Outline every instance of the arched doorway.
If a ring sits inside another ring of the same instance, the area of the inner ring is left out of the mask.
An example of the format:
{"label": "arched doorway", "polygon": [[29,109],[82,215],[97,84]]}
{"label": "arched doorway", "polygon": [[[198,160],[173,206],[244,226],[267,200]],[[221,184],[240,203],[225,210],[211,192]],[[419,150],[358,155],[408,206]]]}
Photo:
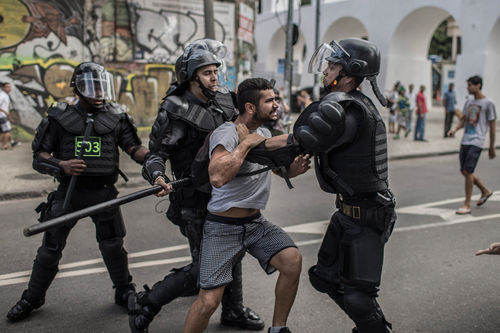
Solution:
{"label": "arched doorway", "polygon": [[450,13],[444,9],[432,6],[418,8],[406,16],[398,25],[392,37],[387,58],[387,66],[384,89],[389,92],[392,88],[395,81],[400,81],[406,88],[409,84],[413,83],[417,92],[420,85],[426,86],[425,94],[429,105],[432,98],[432,61],[428,59],[429,48],[431,39],[437,28],[443,21],[450,17]]}
{"label": "arched doorway", "polygon": [[352,37],[368,39],[368,33],[365,27],[361,21],[354,17],[342,17],[331,24],[323,36],[322,41],[320,42],[328,43],[334,40],[339,40]]}

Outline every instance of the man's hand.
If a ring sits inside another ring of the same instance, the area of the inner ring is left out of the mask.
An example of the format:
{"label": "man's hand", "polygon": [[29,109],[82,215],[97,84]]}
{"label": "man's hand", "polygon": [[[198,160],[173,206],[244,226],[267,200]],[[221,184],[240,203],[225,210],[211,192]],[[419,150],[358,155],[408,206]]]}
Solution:
{"label": "man's hand", "polygon": [[476,256],[484,254],[493,254],[500,255],[500,242],[495,242],[490,245],[488,249],[486,249],[480,250],[475,253]]}
{"label": "man's hand", "polygon": [[239,123],[240,124],[236,124],[236,128],[238,135],[239,141],[237,142],[241,143],[249,134],[249,131],[245,124]]}
{"label": "man's hand", "polygon": [[454,137],[456,130],[454,129],[452,129],[448,131],[447,136],[450,137]]}
{"label": "man's hand", "polygon": [[73,159],[72,160],[60,161],[59,165],[63,170],[63,171],[66,175],[77,176],[79,175],[85,170],[86,166],[85,162],[83,160]]}
{"label": "man's hand", "polygon": [[174,190],[171,184],[170,183],[166,183],[164,178],[162,176],[158,176],[155,181],[154,183],[155,185],[159,185],[164,189],[154,195],[156,195],[158,197],[162,197],[169,194],[174,191]]}
{"label": "man's hand", "polygon": [[494,159],[496,156],[495,147],[490,147],[489,150],[489,159]]}
{"label": "man's hand", "polygon": [[288,176],[291,178],[299,175],[304,173],[308,170],[310,169],[310,163],[311,163],[309,154],[304,154],[306,155],[300,154],[302,155],[298,155],[290,165],[287,172],[288,172]]}

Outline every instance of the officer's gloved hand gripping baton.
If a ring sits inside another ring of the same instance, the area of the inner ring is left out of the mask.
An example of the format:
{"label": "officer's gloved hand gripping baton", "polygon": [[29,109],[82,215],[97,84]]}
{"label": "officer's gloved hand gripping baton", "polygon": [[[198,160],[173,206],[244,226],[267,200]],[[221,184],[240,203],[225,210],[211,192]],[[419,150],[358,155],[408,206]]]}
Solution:
{"label": "officer's gloved hand gripping baton", "polygon": [[[71,221],[93,215],[98,212],[117,207],[126,203],[160,192],[163,188],[159,185],[154,185],[154,186],[120,197],[76,211],[72,212],[50,220],[27,227],[23,230],[23,234],[27,237],[46,231],[49,229],[59,227]],[[185,178],[172,181],[170,183],[174,189],[181,187],[191,182],[191,178]]]}

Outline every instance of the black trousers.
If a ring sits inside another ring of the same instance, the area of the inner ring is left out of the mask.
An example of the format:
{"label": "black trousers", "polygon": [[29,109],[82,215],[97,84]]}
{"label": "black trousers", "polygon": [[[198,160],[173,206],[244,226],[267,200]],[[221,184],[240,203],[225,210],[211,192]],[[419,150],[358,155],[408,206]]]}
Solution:
{"label": "black trousers", "polygon": [[364,221],[347,216],[337,211],[332,217],[319,251],[317,265],[312,267],[309,272],[311,282],[316,289],[329,295],[355,323],[359,333],[370,332],[387,332],[387,323],[380,307],[376,301],[380,284],[384,253],[385,239],[383,233],[372,225],[373,221]]}
{"label": "black trousers", "polygon": [[[126,286],[131,280],[128,268],[127,253],[123,247],[123,238],[126,232],[119,207],[90,216],[96,227],[96,239],[114,287]],[[78,220],[74,220],[63,226],[49,230],[44,233],[42,244],[37,252],[27,291],[27,298],[36,301],[43,299],[58,270],[58,266],[70,232]],[[41,213],[41,223],[69,212],[81,209],[116,198],[118,192],[114,186],[102,186],[90,188],[76,187],[68,211],[63,211],[62,207],[66,194],[67,186],[61,184],[55,192],[50,193]]]}

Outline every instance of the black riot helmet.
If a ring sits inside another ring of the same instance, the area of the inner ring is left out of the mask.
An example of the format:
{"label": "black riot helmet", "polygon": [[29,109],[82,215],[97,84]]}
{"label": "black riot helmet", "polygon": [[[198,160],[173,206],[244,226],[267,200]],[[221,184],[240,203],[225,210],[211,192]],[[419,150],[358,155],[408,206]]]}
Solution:
{"label": "black riot helmet", "polygon": [[[354,77],[365,78],[370,81],[373,91],[383,106],[387,103],[384,96],[381,93],[376,82],[376,77],[379,73],[380,69],[380,53],[377,47],[374,43],[358,38],[348,38],[338,42],[334,40],[329,44],[323,44],[316,50],[309,64],[309,72],[314,73],[322,73],[328,64],[328,62],[341,65],[343,69],[342,75],[345,75]],[[335,80],[340,80],[341,76]]]}
{"label": "black riot helmet", "polygon": [[[225,64],[223,58],[225,57],[227,50],[223,43],[210,39],[200,39],[188,45],[182,55],[177,60],[175,66],[176,78],[179,83],[178,88],[171,92],[174,94],[178,94],[187,89],[187,83],[193,79],[197,70],[208,65],[214,65],[218,67],[220,74],[224,75],[225,71]],[[202,90],[209,99],[214,93],[210,91],[200,83]]]}
{"label": "black riot helmet", "polygon": [[83,62],[76,67],[71,78],[70,87],[73,87],[75,93],[88,104],[90,104],[96,108],[101,108],[103,103],[95,104],[90,100],[107,101],[112,101],[115,99],[115,95],[113,81],[113,75],[107,72],[103,66],[93,62]]}

